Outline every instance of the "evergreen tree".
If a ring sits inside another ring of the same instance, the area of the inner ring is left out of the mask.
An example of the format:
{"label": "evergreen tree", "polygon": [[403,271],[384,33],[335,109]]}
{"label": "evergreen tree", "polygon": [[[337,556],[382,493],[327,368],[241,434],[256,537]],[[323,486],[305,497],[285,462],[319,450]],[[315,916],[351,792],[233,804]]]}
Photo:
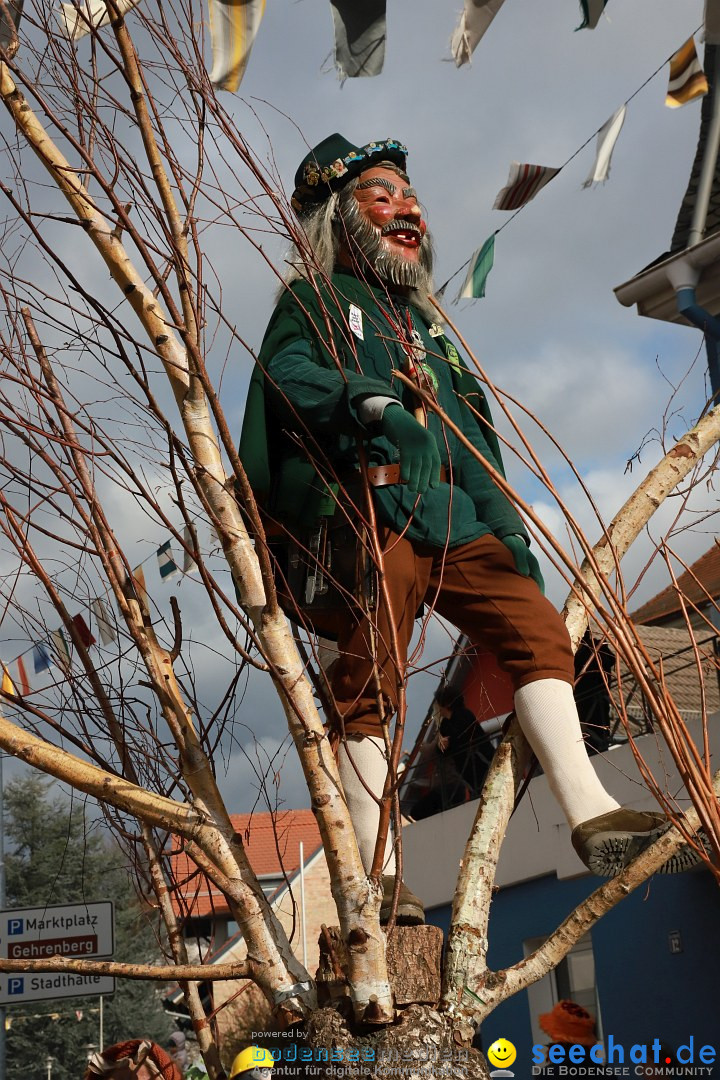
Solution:
{"label": "evergreen tree", "polygon": [[[9,782],[5,788],[6,908],[17,908],[111,899],[115,905],[115,959],[148,963],[159,954],[155,924],[136,897],[126,857],[103,832],[102,823],[87,816],[84,807],[52,793],[53,782],[35,773]],[[52,1080],[78,1080],[84,1071],[90,1045],[99,1043],[99,997],[77,997],[7,1006],[6,1061],[8,1080],[43,1080],[47,1075],[47,1057],[53,1057]],[[161,1007],[162,986],[144,981],[117,980],[115,994],[103,998],[104,1044],[143,1036],[164,1043],[173,1026]]]}

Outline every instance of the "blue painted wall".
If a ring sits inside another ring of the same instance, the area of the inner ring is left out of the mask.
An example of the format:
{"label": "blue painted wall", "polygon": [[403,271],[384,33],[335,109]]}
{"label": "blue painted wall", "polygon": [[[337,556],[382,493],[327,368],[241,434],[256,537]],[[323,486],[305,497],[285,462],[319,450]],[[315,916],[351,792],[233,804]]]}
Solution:
{"label": "blue painted wall", "polygon": [[[626,1047],[658,1038],[678,1048],[694,1035],[696,1059],[699,1046],[711,1044],[719,1051],[714,1075],[720,1076],[720,890],[712,874],[701,870],[682,875],[654,877],[601,919],[592,932],[597,984],[605,1034]],[[550,934],[580,900],[584,900],[598,885],[597,879],[586,877],[559,882],[554,875],[503,889],[496,895],[491,908],[489,966],[495,971],[522,958],[522,941]],[[522,1075],[517,1066],[527,1065],[532,1041],[527,994],[519,993],[495,1010],[484,1026],[483,1037],[486,1048],[494,1039],[503,1036],[514,1042],[518,1050],[516,1077]],[[447,932],[451,912],[449,906],[427,911],[427,920]],[[668,936],[673,930],[680,933],[683,952],[671,954]]]}

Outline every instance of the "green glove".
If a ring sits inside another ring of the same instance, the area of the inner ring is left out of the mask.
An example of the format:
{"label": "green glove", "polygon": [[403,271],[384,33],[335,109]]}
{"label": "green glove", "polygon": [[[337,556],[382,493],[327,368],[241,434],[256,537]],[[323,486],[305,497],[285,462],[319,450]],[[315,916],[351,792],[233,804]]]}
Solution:
{"label": "green glove", "polygon": [[513,534],[501,538],[503,542],[512,554],[518,572],[527,577],[531,577],[537,584],[543,594],[545,590],[543,577],[541,573],[538,561],[529,548],[524,538],[519,535]]}
{"label": "green glove", "polygon": [[424,494],[428,487],[434,488],[438,486],[440,479],[441,461],[435,437],[400,405],[394,403],[385,407],[380,424],[383,435],[398,448],[400,455],[401,481],[405,483],[410,491]]}

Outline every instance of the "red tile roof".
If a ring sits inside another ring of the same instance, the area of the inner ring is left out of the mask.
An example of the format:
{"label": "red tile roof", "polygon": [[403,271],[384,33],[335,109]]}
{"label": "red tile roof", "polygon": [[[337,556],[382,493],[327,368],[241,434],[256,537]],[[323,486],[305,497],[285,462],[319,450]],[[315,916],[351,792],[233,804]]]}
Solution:
{"label": "red tile roof", "polygon": [[630,615],[633,622],[639,625],[648,625],[666,622],[681,615],[682,609],[679,598],[681,592],[688,605],[695,604],[699,607],[704,607],[710,602],[708,596],[716,600],[720,597],[720,544],[716,541],[710,549],[677,578],[677,586],[670,585]]}
{"label": "red tile roof", "polygon": [[[305,862],[322,843],[315,817],[310,809],[283,811],[277,814],[261,813],[231,815],[231,821],[247,852],[253,869],[259,878],[280,877],[284,872],[289,879],[300,867],[299,844],[303,842]],[[172,879],[177,883],[171,892],[174,910],[182,917],[228,916],[229,908],[223,895],[198,869],[196,865],[183,850],[178,850],[180,842],[176,840],[176,850],[170,856]]]}

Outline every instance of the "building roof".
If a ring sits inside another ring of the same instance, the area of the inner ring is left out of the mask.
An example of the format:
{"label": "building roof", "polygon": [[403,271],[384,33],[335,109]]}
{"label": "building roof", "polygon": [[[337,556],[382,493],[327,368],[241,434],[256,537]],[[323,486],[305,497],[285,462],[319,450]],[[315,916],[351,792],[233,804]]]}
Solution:
{"label": "building roof", "polygon": [[[322,843],[315,816],[310,809],[282,811],[276,814],[261,813],[230,815],[236,835],[242,840],[255,873],[260,880],[277,879],[277,884],[296,873],[300,864],[299,846],[302,841],[305,862]],[[230,915],[229,908],[223,895],[198,869],[196,865],[181,848],[181,841],[176,838],[175,849],[171,855],[172,879],[176,884],[171,893],[174,910],[183,918],[198,918]]]}
{"label": "building roof", "polygon": [[[685,628],[650,626],[636,626],[637,632],[651,660],[657,662],[662,658],[662,669],[667,689],[684,720],[705,715],[709,716],[720,710],[720,689],[714,647],[716,635],[712,629],[697,630],[692,634]],[[643,719],[646,713],[640,688],[621,659],[620,674],[623,700],[629,715],[636,719]],[[610,690],[614,699],[617,695],[617,685],[614,679]],[[698,673],[698,656],[703,677],[702,683]]]}
{"label": "building roof", "polygon": [[716,600],[720,597],[720,544],[716,541],[710,549],[677,578],[677,585],[670,585],[629,616],[634,623],[644,625],[665,622],[682,615],[681,594],[687,605],[707,606],[710,597]]}

